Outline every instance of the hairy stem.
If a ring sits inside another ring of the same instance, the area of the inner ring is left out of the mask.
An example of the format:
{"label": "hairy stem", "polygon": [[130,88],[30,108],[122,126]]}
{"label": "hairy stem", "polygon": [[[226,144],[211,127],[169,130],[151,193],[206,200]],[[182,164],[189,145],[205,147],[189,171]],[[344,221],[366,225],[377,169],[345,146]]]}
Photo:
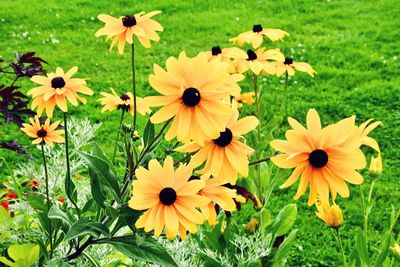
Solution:
{"label": "hairy stem", "polygon": [[[47,167],[46,158],[44,150],[44,145],[42,140],[41,147],[42,154],[43,162],[43,163],[45,174],[45,178],[46,196],[48,212],[50,211],[51,206],[49,193],[49,189],[48,172]],[[53,251],[52,228],[52,224],[50,219],[49,228],[49,235],[50,253],[50,259],[52,259],[53,255]]]}
{"label": "hairy stem", "polygon": [[123,108],[122,110],[121,116],[118,129],[117,134],[115,141],[115,142],[114,146],[115,145],[112,159],[112,163],[114,164],[117,148],[118,141],[122,125],[122,124],[124,117],[125,112]]}
{"label": "hairy stem", "polygon": [[80,213],[79,208],[73,199],[71,195],[72,194],[71,189],[71,181],[72,183],[71,176],[70,166],[69,151],[68,133],[67,118],[67,114],[68,113],[64,112],[64,127],[65,143],[66,155],[67,173],[66,180],[67,178],[66,185],[66,193],[68,198],[76,209],[77,210],[78,218],[80,217]]}
{"label": "hairy stem", "polygon": [[[253,73],[253,82],[255,97],[255,108],[256,106],[255,114],[257,118],[261,119],[260,116],[260,112],[259,108],[260,102],[260,96],[258,90],[258,86],[257,81],[258,83],[258,77],[257,75]],[[258,184],[259,196],[260,201],[263,202],[262,189],[261,170],[261,166],[257,165],[256,168]],[[261,142],[261,127],[262,126],[258,125],[257,130],[257,142]],[[256,160],[257,162],[259,161],[258,156]],[[264,161],[259,162],[260,163]]]}
{"label": "hairy stem", "polygon": [[359,188],[360,194],[361,206],[363,217],[363,227],[365,238],[367,242],[367,246],[368,244],[368,215],[366,209],[365,199],[362,187],[360,184]]}
{"label": "hairy stem", "polygon": [[131,52],[132,58],[131,56],[132,72],[132,83],[133,95],[134,99],[133,100],[134,104],[134,108],[133,125],[133,130],[136,130],[137,112],[137,108],[136,89],[136,84],[135,65],[135,58],[134,53],[135,55],[134,43],[134,39],[131,46]]}
{"label": "hairy stem", "polygon": [[344,250],[341,237],[340,233],[339,228],[336,228],[337,237],[337,241],[340,248],[343,262],[343,266],[345,267],[347,266],[345,252],[344,254]]}

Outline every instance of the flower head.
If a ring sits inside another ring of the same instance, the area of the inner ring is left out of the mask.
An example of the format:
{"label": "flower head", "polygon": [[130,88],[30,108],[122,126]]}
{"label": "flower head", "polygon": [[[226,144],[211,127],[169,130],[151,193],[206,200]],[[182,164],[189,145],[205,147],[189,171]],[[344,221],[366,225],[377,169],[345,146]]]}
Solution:
{"label": "flower head", "polygon": [[272,162],[282,168],[296,168],[288,179],[280,188],[285,188],[291,186],[301,177],[297,192],[294,198],[297,199],[306,192],[307,187],[310,183],[310,190],[308,204],[313,205],[318,197],[323,205],[328,204],[329,194],[335,199],[337,193],[343,197],[349,197],[349,190],[345,181],[354,184],[361,184],[364,178],[355,170],[364,168],[366,164],[365,156],[360,149],[361,138],[351,133],[354,125],[351,119],[345,119],[338,123],[322,128],[319,116],[315,109],[309,109],[307,116],[307,128],[303,127],[299,122],[292,118],[287,119],[292,129],[286,132],[286,136],[287,140],[275,140],[271,142],[271,146],[275,149],[284,153],[271,158]]}
{"label": "flower head", "polygon": [[28,91],[28,95],[32,95],[33,99],[32,104],[32,109],[37,108],[37,114],[40,116],[45,108],[47,116],[51,118],[53,115],[54,108],[56,105],[64,112],[68,112],[67,102],[70,102],[73,106],[78,106],[78,100],[85,104],[87,100],[77,94],[81,93],[87,95],[92,95],[93,91],[87,87],[85,79],[71,77],[78,71],[78,67],[71,68],[68,72],[64,73],[63,69],[58,66],[55,73],[49,73],[45,76],[35,75],[30,80],[41,85]]}
{"label": "flower head", "polygon": [[356,135],[360,136],[362,144],[368,146],[372,148],[380,154],[380,150],[379,145],[376,140],[371,137],[368,136],[369,133],[377,127],[383,123],[379,121],[376,121],[370,124],[370,122],[374,119],[370,119],[360,125],[355,131],[356,131]]}
{"label": "flower head", "polygon": [[255,51],[251,49],[248,49],[247,52],[242,51],[241,56],[236,59],[235,62],[238,72],[241,73],[248,71],[250,69],[254,74],[259,75],[262,71],[264,74],[268,74],[272,75],[275,74],[276,70],[275,66],[276,62],[275,61],[284,61],[284,56],[279,49],[275,49],[265,50],[265,48],[260,48]]}
{"label": "flower head", "polygon": [[218,138],[219,132],[223,131],[230,114],[229,97],[232,91],[237,90],[237,78],[229,74],[225,65],[218,62],[209,62],[205,53],[201,53],[193,58],[188,58],[183,51],[178,59],[171,57],[166,62],[167,69],[166,71],[157,65],[153,65],[155,74],[151,75],[149,80],[152,87],[162,95],[160,96],[151,96],[145,98],[149,106],[163,106],[150,118],[152,123],[158,124],[173,118],[172,123],[165,137],[168,141],[176,137],[178,141],[187,142],[194,140],[202,145],[206,139]]}
{"label": "flower head", "polygon": [[254,96],[255,96],[255,92],[254,91],[250,92],[244,93],[235,98],[235,99],[238,104],[238,106],[239,108],[243,106],[243,104],[251,105],[255,103]]}
{"label": "flower head", "polygon": [[208,221],[210,225],[215,225],[217,222],[217,214],[216,210],[215,205],[217,205],[221,208],[226,211],[232,211],[236,210],[236,205],[234,200],[237,196],[235,190],[223,186],[224,183],[219,180],[215,178],[211,178],[204,174],[201,178],[197,176],[192,176],[190,180],[202,179],[205,183],[204,189],[200,190],[199,195],[206,197],[212,201],[209,204],[200,208],[203,215]]}
{"label": "flower head", "polygon": [[287,72],[289,76],[293,76],[295,73],[295,71],[299,71],[308,73],[310,76],[314,77],[314,74],[316,74],[316,72],[308,63],[302,62],[297,62],[293,61],[293,58],[288,57],[283,59],[285,60],[281,60],[275,63],[276,71],[276,76],[279,77],[283,75],[283,74]]}
{"label": "flower head", "polygon": [[316,205],[318,210],[316,213],[317,216],[329,226],[333,228],[339,228],[343,223],[343,217],[342,212],[339,206],[335,204],[331,206],[327,205],[323,206],[323,205],[318,204]]}
{"label": "flower head", "polygon": [[253,116],[249,116],[238,120],[239,113],[236,109],[232,114],[224,130],[220,132],[218,137],[213,139],[207,140],[203,146],[199,145],[195,141],[175,149],[180,152],[192,152],[197,151],[195,155],[191,158],[190,164],[195,167],[199,166],[206,161],[203,169],[199,170],[197,173],[211,175],[225,182],[235,184],[239,172],[243,177],[248,177],[248,157],[253,154],[254,150],[241,141],[244,140],[243,135],[256,128],[259,122],[257,118]]}
{"label": "flower head", "polygon": [[29,118],[30,124],[26,123],[23,123],[23,127],[21,129],[23,132],[34,139],[32,143],[35,144],[40,144],[44,142],[51,147],[53,144],[53,142],[58,143],[64,143],[64,138],[60,135],[64,132],[61,130],[56,130],[60,123],[59,121],[50,124],[50,120],[47,118],[43,125],[40,123],[39,119],[36,115],[35,118]]}
{"label": "flower head", "polygon": [[[116,109],[120,109],[126,112],[130,112],[133,116],[134,112],[134,101],[132,93],[128,92],[118,96],[114,90],[115,89],[111,89],[112,94],[103,92],[100,93],[103,97],[98,100],[104,106],[101,111],[112,111]],[[136,97],[137,111],[139,114],[144,115],[151,112],[150,108],[147,105],[143,98],[139,97]]]}
{"label": "flower head", "polygon": [[382,158],[380,152],[376,158],[372,156],[371,158],[369,170],[372,174],[378,175],[382,173],[383,166],[382,165]]}
{"label": "flower head", "polygon": [[253,27],[252,31],[243,32],[236,37],[229,40],[240,45],[241,46],[245,44],[246,43],[251,43],[254,49],[258,48],[262,43],[263,41],[264,35],[272,41],[276,41],[281,40],[286,36],[290,35],[286,32],[282,30],[278,29],[265,29],[259,24],[256,25],[253,25]]}
{"label": "flower head", "polygon": [[226,64],[227,67],[229,72],[232,73],[236,72],[236,70],[235,65],[233,60],[239,58],[243,55],[243,51],[239,48],[235,47],[226,48],[222,48],[219,46],[213,46],[210,51],[205,52],[207,55],[209,61],[215,61]]}
{"label": "flower head", "polygon": [[156,31],[163,31],[163,27],[156,21],[151,18],[153,16],[161,13],[161,11],[153,11],[148,13],[143,12],[133,15],[128,15],[115,18],[109,15],[103,14],[98,15],[98,19],[105,23],[104,27],[97,31],[95,35],[97,37],[105,35],[107,40],[113,38],[110,49],[111,50],[117,42],[118,44],[118,50],[121,55],[124,51],[125,43],[133,44],[133,36],[135,35],[143,46],[150,49],[151,45],[150,40],[159,41],[159,37]]}
{"label": "flower head", "polygon": [[203,216],[196,208],[208,205],[210,200],[202,196],[198,195],[199,191],[204,188],[205,182],[202,180],[189,180],[192,174],[192,168],[189,166],[181,165],[175,170],[173,165],[173,161],[171,157],[166,157],[163,167],[155,158],[149,161],[148,170],[140,166],[136,171],[137,180],[133,181],[132,190],[132,197],[128,204],[133,209],[146,211],[140,217],[135,224],[137,228],[143,228],[147,232],[154,230],[154,235],[159,236],[165,227],[166,236],[170,239],[174,239],[179,231],[183,239],[186,237],[186,230],[192,233],[197,232],[197,224],[202,224],[204,220]]}

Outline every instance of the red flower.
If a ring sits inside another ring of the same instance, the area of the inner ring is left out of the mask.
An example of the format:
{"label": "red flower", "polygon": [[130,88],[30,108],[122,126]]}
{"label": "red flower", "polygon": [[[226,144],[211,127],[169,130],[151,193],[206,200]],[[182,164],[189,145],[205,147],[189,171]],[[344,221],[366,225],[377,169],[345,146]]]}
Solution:
{"label": "red flower", "polygon": [[1,202],[1,204],[0,204],[4,209],[8,210],[9,206],[7,202]]}
{"label": "red flower", "polygon": [[65,199],[64,198],[60,198],[57,200],[61,203],[64,203],[65,201]]}

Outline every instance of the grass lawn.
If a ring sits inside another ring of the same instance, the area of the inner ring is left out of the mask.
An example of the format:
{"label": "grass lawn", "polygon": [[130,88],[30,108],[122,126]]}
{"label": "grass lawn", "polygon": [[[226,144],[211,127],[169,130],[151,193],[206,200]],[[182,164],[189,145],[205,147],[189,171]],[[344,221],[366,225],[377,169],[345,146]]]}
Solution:
{"label": "grass lawn", "polygon": [[[259,23],[274,28],[280,28],[290,33],[290,37],[273,45],[281,48],[284,54],[293,56],[295,60],[309,62],[319,74],[313,79],[304,74],[297,75],[290,81],[288,114],[303,122],[308,109],[313,107],[318,110],[323,122],[327,124],[355,114],[358,124],[372,117],[384,123],[371,134],[380,143],[384,164],[384,171],[376,186],[376,203],[370,216],[372,240],[379,242],[381,233],[388,227],[391,203],[399,208],[400,151],[397,146],[400,142],[400,61],[399,57],[400,21],[398,0],[364,1],[264,1],[260,0],[234,1],[225,0],[215,1],[206,0],[178,1],[169,0],[147,1],[94,1],[82,0],[66,1],[44,0],[1,0],[0,5],[0,55],[5,59],[10,59],[14,51],[23,52],[34,51],[50,63],[46,70],[53,71],[58,66],[68,69],[73,66],[79,66],[78,76],[90,78],[88,84],[95,92],[95,97],[89,98],[88,104],[71,109],[71,115],[103,122],[102,126],[97,135],[97,142],[110,145],[105,150],[111,153],[119,113],[100,113],[100,104],[96,101],[100,91],[106,91],[111,87],[120,92],[131,90],[130,52],[120,56],[115,50],[110,53],[103,38],[96,39],[94,34],[103,24],[95,17],[102,12],[116,16],[139,11],[163,10],[156,18],[165,28],[159,43],[153,43],[152,49],[145,49],[139,46],[136,54],[138,91],[141,96],[153,93],[147,81],[154,62],[162,66],[169,56],[176,56],[184,49],[190,57],[215,45],[229,46],[229,39]],[[315,208],[308,208],[304,197],[298,201],[299,215],[296,225],[299,230],[297,245],[292,251],[288,266],[334,266],[339,256],[339,251],[329,230],[314,215]],[[359,201],[359,188],[350,185],[351,195],[349,200],[338,199],[344,210],[345,222],[343,229],[344,244],[348,251],[354,247],[354,236],[358,228],[362,225]],[[273,104],[279,101],[284,87],[276,77],[264,81],[265,99]],[[270,203],[272,211],[277,211],[287,203],[294,202],[291,198],[295,193],[294,188],[286,190],[276,190]],[[6,140],[14,138],[27,145],[31,142],[14,128],[1,125],[0,138]],[[1,149],[0,157],[4,157],[12,166],[26,159]],[[25,80],[21,85],[27,90],[34,84]],[[5,174],[0,169],[0,181]],[[62,118],[59,112],[55,118]],[[394,230],[400,232],[399,225]],[[146,120],[139,118],[142,124]]]}

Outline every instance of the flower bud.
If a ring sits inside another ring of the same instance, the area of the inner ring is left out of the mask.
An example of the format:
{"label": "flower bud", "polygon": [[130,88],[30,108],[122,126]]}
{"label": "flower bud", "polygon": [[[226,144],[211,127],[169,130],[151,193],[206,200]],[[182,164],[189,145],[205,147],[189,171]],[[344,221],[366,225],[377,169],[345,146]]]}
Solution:
{"label": "flower bud", "polygon": [[132,132],[132,125],[127,123],[123,123],[125,124],[122,124],[121,128],[124,133],[128,133]]}
{"label": "flower bud", "polygon": [[342,212],[339,206],[335,204],[333,204],[333,205],[329,207],[329,206],[322,207],[321,205],[317,205],[318,212],[317,210],[316,214],[317,216],[329,226],[333,228],[339,228],[343,223],[343,217]]}
{"label": "flower bud", "polygon": [[247,223],[245,228],[248,233],[253,233],[258,229],[260,224],[259,220],[258,220],[255,218],[251,218],[249,222]]}
{"label": "flower bud", "polygon": [[139,145],[137,148],[137,149],[139,153],[143,151],[143,146]]}
{"label": "flower bud", "polygon": [[369,169],[370,172],[375,175],[378,175],[382,173],[382,167],[383,169],[382,163],[382,159],[380,154],[378,154],[377,158],[376,158],[372,156]]}
{"label": "flower bud", "polygon": [[400,260],[400,245],[397,243],[396,243],[391,247],[390,248],[391,252],[396,256],[396,258]]}

